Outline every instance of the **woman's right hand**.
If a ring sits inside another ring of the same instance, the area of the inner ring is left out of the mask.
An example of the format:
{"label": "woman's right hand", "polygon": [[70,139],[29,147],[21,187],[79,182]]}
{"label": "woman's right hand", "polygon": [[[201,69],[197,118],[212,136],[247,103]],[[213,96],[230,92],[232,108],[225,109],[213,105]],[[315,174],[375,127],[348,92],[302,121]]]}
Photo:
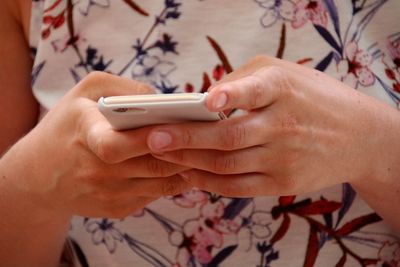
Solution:
{"label": "woman's right hand", "polygon": [[47,113],[37,126],[6,153],[1,160],[3,181],[7,183],[11,193],[20,194],[40,210],[53,211],[53,215],[62,213],[70,216],[74,214],[92,217],[123,217],[161,196],[178,194],[190,186],[177,174],[187,168],[158,160],[151,156],[145,139],[152,127],[122,132],[114,131],[106,120],[98,110],[97,101],[100,96],[155,93],[149,86],[132,80],[98,72],[90,74],[65,95],[59,103]]}

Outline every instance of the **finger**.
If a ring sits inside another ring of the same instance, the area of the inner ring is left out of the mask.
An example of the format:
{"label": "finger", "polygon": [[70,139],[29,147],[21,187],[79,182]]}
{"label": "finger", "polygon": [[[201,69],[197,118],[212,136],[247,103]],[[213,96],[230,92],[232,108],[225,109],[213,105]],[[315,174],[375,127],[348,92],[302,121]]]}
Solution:
{"label": "finger", "polygon": [[281,187],[270,177],[264,174],[255,173],[251,173],[236,175],[220,175],[198,170],[191,170],[179,174],[193,186],[202,190],[228,197],[251,197],[260,196],[279,195],[283,193]]}
{"label": "finger", "polygon": [[149,154],[140,157],[132,158],[116,164],[108,164],[103,172],[104,176],[113,177],[118,177],[122,179],[133,177],[151,178],[156,177],[168,177],[176,174],[185,170],[189,169],[189,167],[176,164],[162,160],[156,158]]}
{"label": "finger", "polygon": [[[124,218],[143,208],[152,202],[158,199],[158,197],[154,197],[132,196],[123,200],[116,201],[108,197],[92,198],[90,200],[84,199],[80,202],[85,202],[89,205],[86,206],[80,205],[75,213],[76,214],[82,216],[96,218]],[[87,206],[91,207],[88,210]]]}
{"label": "finger", "polygon": [[134,178],[123,180],[104,180],[93,185],[94,191],[98,194],[100,199],[107,199],[114,202],[120,202],[133,196],[155,197],[170,196],[179,194],[189,189],[190,185],[179,175],[169,176],[171,177],[159,178],[154,178],[150,179],[146,178]]}
{"label": "finger", "polygon": [[147,134],[144,130],[120,132],[113,130],[109,123],[99,111],[97,105],[97,100],[102,96],[141,94],[146,94],[155,93],[154,88],[149,85],[136,81],[103,72],[92,72],[81,81],[69,94],[74,97],[85,97],[77,104],[82,106],[80,110],[85,110],[85,114],[80,124],[83,139],[90,149],[101,159],[106,162],[111,163],[120,162],[128,158],[137,156],[147,154],[149,151],[144,141]]}
{"label": "finger", "polygon": [[132,195],[139,187],[142,192],[144,196],[153,197],[174,196],[183,193],[191,188],[190,184],[186,181],[179,175],[174,175],[174,176],[163,178],[157,178],[149,179],[145,178],[141,179],[135,179],[137,178],[130,179],[130,183],[128,192],[128,194],[130,190]]}
{"label": "finger", "polygon": [[98,99],[103,96],[125,95],[140,94],[151,94],[156,92],[154,88],[147,84],[127,78],[122,77],[115,75],[110,74],[103,72],[92,72],[89,74],[74,87],[68,94],[74,97],[84,97],[92,100],[97,102]]}
{"label": "finger", "polygon": [[246,64],[242,65],[237,68],[232,72],[226,75],[220,80],[215,83],[210,87],[210,92],[215,87],[223,83],[240,79],[245,77],[251,74],[264,67],[279,64],[282,60],[264,55],[259,55],[249,60]]}
{"label": "finger", "polygon": [[323,73],[321,72],[303,65],[284,60],[279,59],[275,57],[271,57],[266,55],[258,55],[253,58],[243,65],[236,69],[232,72],[225,76],[220,80],[213,84],[209,89],[210,92],[215,88],[222,84],[240,79],[250,75],[255,72],[265,67],[272,66],[276,66],[289,71],[300,74],[303,78],[307,77],[311,79],[315,79],[317,75]]}
{"label": "finger", "polygon": [[258,145],[266,143],[267,137],[273,129],[268,126],[269,115],[265,114],[252,113],[241,117],[232,118],[223,121],[208,123],[199,122],[193,123],[181,123],[173,125],[164,125],[154,127],[147,137],[147,143],[149,147],[154,154],[158,154],[167,151],[182,149],[194,149],[199,148],[204,149],[227,150],[235,150]]}
{"label": "finger", "polygon": [[[240,150],[230,151],[206,150],[180,150],[163,153],[162,155],[155,155],[155,157],[163,160],[192,168],[203,170],[218,174],[236,174],[256,172],[261,172],[265,171],[266,159],[265,155],[269,155],[265,147],[257,146]],[[249,161],[251,158],[251,164]]]}
{"label": "finger", "polygon": [[141,156],[149,153],[150,151],[146,143],[146,139],[151,129],[152,128],[142,128],[134,130],[124,131],[118,131],[114,130],[101,114],[96,110],[91,110],[87,109],[87,115],[82,123],[83,124],[81,133],[83,141],[94,154],[104,162],[109,163],[116,163],[121,162],[130,158]]}
{"label": "finger", "polygon": [[214,87],[210,92],[207,98],[207,107],[213,111],[220,111],[235,108],[247,110],[253,110],[269,106],[279,99],[280,97],[284,96],[290,87],[289,78],[290,80],[290,72],[284,70],[283,68],[275,66],[268,66],[262,68],[254,73],[234,81],[226,82]]}

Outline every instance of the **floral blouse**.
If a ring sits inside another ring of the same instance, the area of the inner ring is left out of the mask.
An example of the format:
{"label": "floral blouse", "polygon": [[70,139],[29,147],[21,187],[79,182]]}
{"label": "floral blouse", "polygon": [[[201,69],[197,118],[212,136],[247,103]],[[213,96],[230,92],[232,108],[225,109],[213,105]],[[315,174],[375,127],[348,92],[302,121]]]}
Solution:
{"label": "floral blouse", "polygon": [[[54,106],[65,93],[92,71],[103,71],[150,83],[162,93],[203,92],[213,83],[258,54],[268,54],[320,70],[350,85],[355,89],[398,107],[400,102],[400,0],[189,0],[185,1],[171,0],[32,0],[31,32],[30,41],[34,65],[32,73],[32,90],[44,111]],[[123,219],[73,217],[71,224],[69,241],[77,266],[163,266],[185,267],[242,266],[257,267],[282,266],[400,266],[400,239],[358,195],[348,183],[316,192],[299,196],[243,198],[228,198],[194,189],[176,196],[164,197]]]}

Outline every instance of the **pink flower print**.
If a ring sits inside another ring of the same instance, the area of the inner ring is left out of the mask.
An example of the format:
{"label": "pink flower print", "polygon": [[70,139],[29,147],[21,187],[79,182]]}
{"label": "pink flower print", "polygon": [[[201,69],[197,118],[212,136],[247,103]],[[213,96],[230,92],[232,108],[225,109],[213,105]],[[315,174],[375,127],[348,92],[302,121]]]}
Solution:
{"label": "pink flower print", "polygon": [[200,190],[195,188],[192,189],[177,196],[173,197],[173,201],[178,205],[182,207],[188,208],[192,208],[196,206],[197,203],[204,203],[208,200],[207,194]]}
{"label": "pink flower print", "polygon": [[292,22],[292,27],[296,29],[301,27],[309,21],[311,21],[313,24],[325,27],[327,26],[328,18],[328,13],[324,5],[321,0],[300,0],[296,5],[294,13],[294,19]]}
{"label": "pink flower print", "polygon": [[363,50],[358,48],[357,43],[351,42],[346,46],[345,51],[345,59],[340,61],[338,64],[338,72],[343,75],[342,80],[344,82],[353,88],[357,88],[358,84],[365,86],[369,86],[375,83],[375,76],[372,72],[370,68],[373,60],[370,54]]}
{"label": "pink flower print", "polygon": [[[221,247],[223,243],[223,239],[222,234],[218,232],[213,229],[213,222],[208,219],[204,218],[200,218],[199,220],[193,220],[186,223],[184,227],[184,233],[186,237],[190,242],[186,248],[190,251],[194,258],[202,264],[207,264],[212,260],[211,249],[214,247]],[[179,256],[185,259],[182,254]],[[184,254],[186,252],[180,252]]]}
{"label": "pink flower print", "polygon": [[[213,260],[212,253],[212,248],[222,248],[224,241],[224,234],[237,234],[241,226],[241,218],[238,217],[233,220],[226,220],[222,218],[224,214],[225,205],[221,200],[216,202],[205,202],[200,209],[200,217],[186,222],[183,226],[183,237],[178,238],[176,232],[173,239],[171,234],[170,242],[179,248],[176,256],[177,266],[187,266],[190,259],[192,257],[201,264],[208,264]],[[192,197],[198,201],[204,201],[203,196],[199,195],[194,191]]]}
{"label": "pink flower print", "polygon": [[199,263],[204,264],[211,262],[212,258],[212,256],[210,252],[208,247],[201,243],[198,243],[194,248],[192,252],[193,256],[196,258]]}
{"label": "pink flower print", "polygon": [[208,225],[211,226],[211,222],[213,228],[220,233],[227,234],[237,233],[241,227],[242,221],[241,217],[236,217],[232,220],[228,219],[222,219],[225,211],[225,206],[222,202],[218,201],[214,203],[208,202],[201,207],[201,215],[208,220]]}
{"label": "pink flower print", "polygon": [[392,267],[396,267],[400,266],[400,242],[392,242],[386,241],[380,249],[378,253],[379,258],[382,264],[382,266]]}
{"label": "pink flower print", "polygon": [[201,218],[198,220],[192,220],[185,224],[184,228],[184,232],[185,236],[193,238],[193,244],[192,245],[196,246],[201,244],[207,246],[211,246],[220,247],[223,242],[222,235],[213,229],[214,223],[208,219]]}
{"label": "pink flower print", "polygon": [[223,238],[222,234],[215,230],[213,226],[215,226],[215,222],[211,222],[213,221],[206,219],[204,219],[200,221],[200,222],[194,233],[194,240],[198,243],[196,244],[202,246],[205,248],[210,246],[218,248],[222,246],[223,242]]}
{"label": "pink flower print", "polygon": [[255,0],[259,5],[261,7],[265,9],[265,13],[260,20],[263,27],[269,27],[273,25],[280,19],[288,21],[292,21],[294,18],[294,3],[290,0]]}
{"label": "pink flower print", "polygon": [[218,201],[214,203],[208,202],[201,207],[201,215],[205,217],[205,218],[214,219],[219,219],[223,216],[224,212],[225,206],[222,202]]}

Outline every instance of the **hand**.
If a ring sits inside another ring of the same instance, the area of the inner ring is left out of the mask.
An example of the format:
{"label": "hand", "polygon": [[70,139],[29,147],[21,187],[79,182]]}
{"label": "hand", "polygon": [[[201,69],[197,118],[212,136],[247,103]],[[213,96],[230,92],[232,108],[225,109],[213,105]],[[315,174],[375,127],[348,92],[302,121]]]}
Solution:
{"label": "hand", "polygon": [[29,134],[14,146],[10,152],[5,155],[4,164],[13,160],[21,163],[19,172],[11,169],[5,176],[11,184],[8,188],[12,188],[12,194],[23,194],[25,199],[35,203],[39,211],[52,211],[58,214],[79,215],[95,217],[123,217],[161,196],[179,193],[188,186],[177,173],[188,168],[156,159],[150,155],[145,139],[151,128],[120,132],[113,130],[107,121],[97,109],[97,101],[100,96],[128,94],[143,94],[154,93],[151,88],[141,83],[103,73],[92,73],[77,85],[55,106]]}
{"label": "hand", "polygon": [[380,134],[380,118],[376,115],[388,110],[393,113],[391,108],[373,99],[318,71],[280,60],[266,57],[258,57],[217,84],[210,91],[207,104],[209,109],[216,111],[238,108],[248,111],[244,115],[215,123],[189,123],[155,127],[146,141],[156,157],[169,162],[187,166],[194,169],[181,173],[192,185],[201,189],[229,196],[288,195],[314,191],[343,182],[361,182],[384,170],[385,166],[377,163],[376,154],[383,150]]}

